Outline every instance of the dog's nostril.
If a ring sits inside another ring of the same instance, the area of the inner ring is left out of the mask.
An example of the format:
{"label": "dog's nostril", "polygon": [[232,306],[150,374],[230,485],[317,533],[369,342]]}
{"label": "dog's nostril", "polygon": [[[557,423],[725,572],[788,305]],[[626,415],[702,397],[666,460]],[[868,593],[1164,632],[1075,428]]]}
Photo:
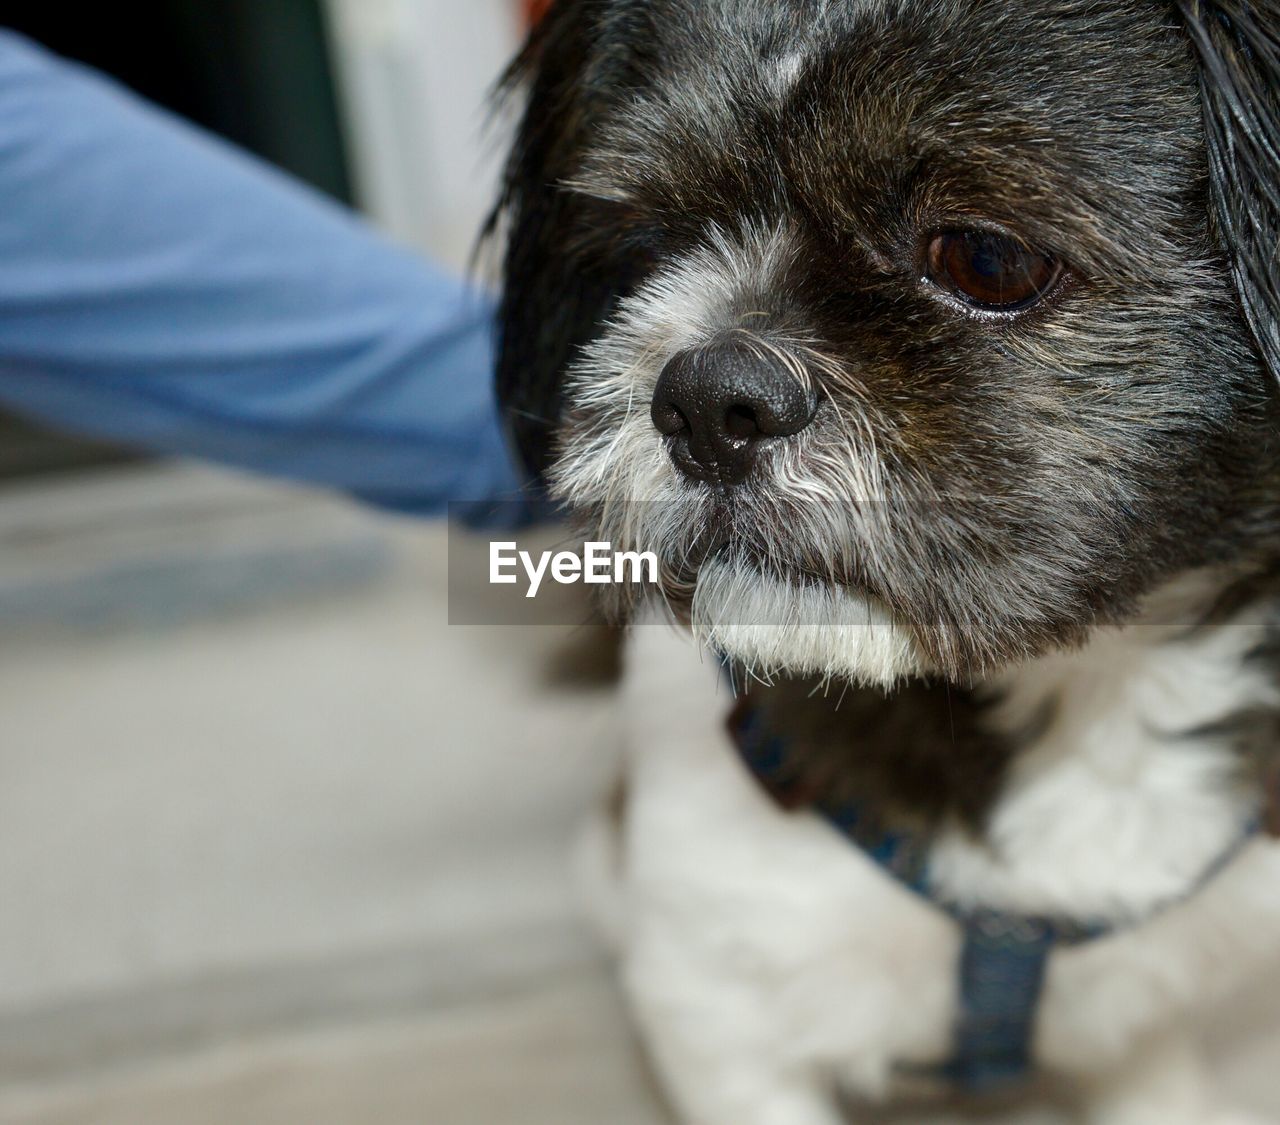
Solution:
{"label": "dog's nostril", "polygon": [[747,478],[757,448],[765,439],[789,437],[809,425],[817,405],[813,395],[788,366],[766,350],[730,340],[693,351],[679,353],[668,362],[659,379],[651,406],[651,418],[656,429],[666,438],[673,461],[688,476],[711,483],[736,484]]}
{"label": "dog's nostril", "polygon": [[651,411],[651,418],[656,428],[665,436],[673,436],[689,428],[688,420],[678,406],[672,402],[662,402],[655,398]]}
{"label": "dog's nostril", "polygon": [[749,405],[733,404],[726,413],[725,426],[727,433],[731,436],[743,439],[750,439],[761,435],[763,431],[758,421],[755,409]]}

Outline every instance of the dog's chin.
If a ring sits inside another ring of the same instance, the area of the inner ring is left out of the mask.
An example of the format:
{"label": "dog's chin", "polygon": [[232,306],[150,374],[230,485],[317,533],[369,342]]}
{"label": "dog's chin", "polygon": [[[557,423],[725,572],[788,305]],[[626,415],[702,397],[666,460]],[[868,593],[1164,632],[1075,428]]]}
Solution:
{"label": "dog's chin", "polygon": [[749,562],[722,553],[706,561],[699,573],[692,602],[691,623],[697,639],[732,659],[750,675],[765,679],[780,675],[813,676],[886,689],[907,678],[927,675],[930,669],[912,633],[897,621],[878,597],[851,587],[810,583],[766,573]]}

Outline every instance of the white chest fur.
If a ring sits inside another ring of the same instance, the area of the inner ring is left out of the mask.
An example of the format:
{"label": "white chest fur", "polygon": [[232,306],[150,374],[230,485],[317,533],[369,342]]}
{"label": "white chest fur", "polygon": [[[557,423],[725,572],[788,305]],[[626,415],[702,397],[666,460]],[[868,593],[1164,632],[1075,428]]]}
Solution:
{"label": "white chest fur", "polygon": [[1247,619],[1191,633],[1177,614],[1174,624],[1140,623],[1123,630],[1101,630],[1084,650],[1048,656],[1008,672],[993,686],[1003,694],[993,722],[1013,733],[1033,727],[1048,708],[1048,725],[1019,759],[981,843],[954,831],[942,839],[930,857],[934,886],[948,900],[1031,913],[1067,914],[1122,924],[1145,918],[1159,906],[1184,895],[1231,848],[1254,813],[1257,797],[1242,781],[1235,752],[1221,736],[1194,734],[1246,708],[1275,703],[1276,689],[1265,669],[1244,659],[1260,641],[1267,621],[1260,612]]}
{"label": "white chest fur", "polygon": [[[627,984],[657,1061],[686,1119],[711,1125],[827,1125],[836,1120],[825,1092],[835,1079],[873,1096],[886,1090],[894,1064],[939,1062],[949,1051],[959,933],[950,920],[900,887],[818,818],[776,810],[745,773],[723,730],[729,700],[714,663],[666,626],[641,625],[633,633],[625,691],[631,758],[626,850],[624,962]],[[948,836],[933,856],[937,881],[958,898],[1016,907],[1135,918],[1185,890],[1238,832],[1249,798],[1232,782],[1229,752],[1159,737],[1218,719],[1246,701],[1269,699],[1266,681],[1242,671],[1238,657],[1258,639],[1255,627],[1171,647],[1136,634],[1103,637],[1089,652],[1038,662],[1008,687],[1000,721],[1018,725],[1054,693],[1060,700],[1057,720],[1020,765],[992,823],[992,848]],[[1258,840],[1207,888],[1148,923],[1053,956],[1036,1044],[1041,1061],[1074,1073],[1112,1065],[1144,1034],[1248,979],[1280,946],[1280,847]]]}

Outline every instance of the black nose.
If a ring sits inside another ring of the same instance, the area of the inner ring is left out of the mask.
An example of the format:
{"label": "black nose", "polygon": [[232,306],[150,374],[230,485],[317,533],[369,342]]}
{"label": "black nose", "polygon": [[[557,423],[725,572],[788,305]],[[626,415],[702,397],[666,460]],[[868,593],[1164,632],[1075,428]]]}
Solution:
{"label": "black nose", "polygon": [[677,354],[665,366],[656,387],[650,413],[655,426],[667,439],[673,461],[686,475],[706,483],[732,485],[747,478],[762,440],[796,435],[810,423],[816,408],[816,399],[782,357],[761,346],[735,340]]}

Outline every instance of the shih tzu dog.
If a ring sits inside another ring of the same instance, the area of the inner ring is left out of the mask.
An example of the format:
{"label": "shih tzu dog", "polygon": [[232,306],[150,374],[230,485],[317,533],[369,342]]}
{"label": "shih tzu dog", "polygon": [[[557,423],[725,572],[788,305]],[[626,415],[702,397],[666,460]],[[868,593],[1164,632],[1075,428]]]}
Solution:
{"label": "shih tzu dog", "polygon": [[657,588],[614,590],[614,610],[643,623],[659,608],[683,629],[633,628],[626,693],[632,747],[626,813],[618,820],[613,921],[632,1003],[678,1114],[688,1125],[833,1125],[851,1103],[919,1083],[979,1092],[1016,1086],[1034,1071],[1063,1078],[1091,1121],[1167,1125],[1245,1120],[1218,1105],[1195,1042],[1202,1014],[1280,957],[1280,569],[1280,5],[1271,0],[557,0],[512,71],[527,97],[499,214],[507,239],[499,387],[523,456],[594,538],[661,557]]}

